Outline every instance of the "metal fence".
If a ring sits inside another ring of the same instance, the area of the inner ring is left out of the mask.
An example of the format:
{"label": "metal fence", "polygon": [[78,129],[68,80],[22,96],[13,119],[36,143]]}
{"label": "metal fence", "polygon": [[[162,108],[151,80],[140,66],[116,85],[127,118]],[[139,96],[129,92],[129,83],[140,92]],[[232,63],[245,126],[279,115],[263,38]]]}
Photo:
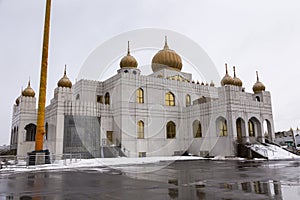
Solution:
{"label": "metal fence", "polygon": [[[65,154],[60,154],[40,155],[34,155],[34,156],[44,160],[46,159],[46,157],[50,158],[50,164],[47,165],[58,165],[62,164],[66,166],[79,161],[81,161],[82,157],[81,154],[75,153],[76,154],[69,153]],[[27,156],[5,155],[7,156],[0,156],[0,169],[7,168],[23,168],[21,167],[28,168],[29,166],[29,161],[32,155],[28,156]]]}

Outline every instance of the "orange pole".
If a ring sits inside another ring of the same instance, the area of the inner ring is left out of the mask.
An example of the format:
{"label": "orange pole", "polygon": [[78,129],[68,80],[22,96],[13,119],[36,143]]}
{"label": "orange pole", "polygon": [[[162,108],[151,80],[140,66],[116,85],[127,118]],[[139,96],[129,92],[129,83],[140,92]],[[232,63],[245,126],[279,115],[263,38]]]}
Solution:
{"label": "orange pole", "polygon": [[50,18],[51,4],[51,0],[47,0],[46,3],[46,10],[44,27],[43,46],[42,55],[41,68],[40,81],[39,96],[38,105],[37,126],[36,134],[35,149],[36,151],[43,150],[43,142],[45,131],[44,125],[45,123],[45,114],[46,92],[47,78],[48,56],[49,35],[50,25]]}

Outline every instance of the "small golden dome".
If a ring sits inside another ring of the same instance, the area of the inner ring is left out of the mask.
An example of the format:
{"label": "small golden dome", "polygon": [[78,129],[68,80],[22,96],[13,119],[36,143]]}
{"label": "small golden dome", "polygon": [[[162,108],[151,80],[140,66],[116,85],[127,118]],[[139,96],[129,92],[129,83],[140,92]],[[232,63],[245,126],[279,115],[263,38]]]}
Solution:
{"label": "small golden dome", "polygon": [[221,84],[222,86],[227,85],[233,85],[234,80],[233,79],[228,73],[227,64],[225,64],[226,72],[226,73],[222,80],[221,79]]}
{"label": "small golden dome", "polygon": [[57,84],[59,88],[60,87],[63,87],[72,88],[72,83],[69,79],[66,74],[66,66],[65,64],[64,76],[59,80]]}
{"label": "small golden dome", "polygon": [[169,69],[177,71],[181,71],[182,67],[182,61],[180,56],[173,50],[169,49],[167,42],[167,36],[165,39],[165,43],[164,48],[154,55],[154,56],[152,60],[152,68],[153,72],[160,71],[158,70],[165,69]]}
{"label": "small golden dome", "polygon": [[22,92],[22,96],[27,97],[35,97],[35,93],[33,89],[32,89],[30,85],[30,81],[29,79],[27,88],[25,88]]}
{"label": "small golden dome", "polygon": [[211,80],[210,86],[213,87],[215,86],[214,82],[212,81]]}
{"label": "small golden dome", "polygon": [[15,102],[18,107],[19,105],[20,101],[18,97]]}
{"label": "small golden dome", "polygon": [[252,88],[254,93],[256,94],[257,93],[261,93],[259,92],[265,91],[265,87],[263,83],[259,81],[258,73],[256,70],[257,79],[256,83],[252,86],[254,87]]}
{"label": "small golden dome", "polygon": [[237,77],[236,76],[235,66],[233,66],[234,75],[233,80],[233,85],[235,85],[241,87],[242,87],[243,84],[241,80]]}
{"label": "small golden dome", "polygon": [[128,50],[127,55],[122,58],[120,62],[120,68],[137,68],[138,64],[135,58],[132,56],[130,55],[129,40],[128,42]]}

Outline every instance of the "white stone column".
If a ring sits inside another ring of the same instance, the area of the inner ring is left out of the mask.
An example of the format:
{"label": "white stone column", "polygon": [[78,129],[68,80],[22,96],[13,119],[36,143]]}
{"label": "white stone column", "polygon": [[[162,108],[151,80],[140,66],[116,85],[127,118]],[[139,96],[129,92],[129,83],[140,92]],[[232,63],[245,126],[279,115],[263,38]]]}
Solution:
{"label": "white stone column", "polygon": [[249,132],[248,121],[249,120],[245,121],[245,136],[246,134],[244,142],[246,143],[250,143]]}

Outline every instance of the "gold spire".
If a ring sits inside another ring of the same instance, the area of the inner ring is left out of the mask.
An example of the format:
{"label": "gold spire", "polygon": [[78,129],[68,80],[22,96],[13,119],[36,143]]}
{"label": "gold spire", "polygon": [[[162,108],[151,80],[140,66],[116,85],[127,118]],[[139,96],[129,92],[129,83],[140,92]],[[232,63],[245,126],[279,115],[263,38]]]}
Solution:
{"label": "gold spire", "polygon": [[169,47],[167,43],[167,36],[165,36],[165,40],[164,49],[169,49]]}
{"label": "gold spire", "polygon": [[255,84],[253,86],[253,88],[252,88],[255,94],[258,93],[263,92],[261,91],[265,91],[265,87],[264,84],[259,81],[258,71],[256,71],[257,80]]}
{"label": "gold spire", "polygon": [[236,75],[235,66],[233,66],[234,76],[235,79]]}
{"label": "gold spire", "polygon": [[66,76],[66,63],[65,65],[64,72],[64,76]]}
{"label": "gold spire", "polygon": [[228,70],[227,63],[225,63],[226,75],[228,75]]}
{"label": "gold spire", "polygon": [[128,45],[127,54],[129,57],[130,53],[130,42],[128,40]]}

